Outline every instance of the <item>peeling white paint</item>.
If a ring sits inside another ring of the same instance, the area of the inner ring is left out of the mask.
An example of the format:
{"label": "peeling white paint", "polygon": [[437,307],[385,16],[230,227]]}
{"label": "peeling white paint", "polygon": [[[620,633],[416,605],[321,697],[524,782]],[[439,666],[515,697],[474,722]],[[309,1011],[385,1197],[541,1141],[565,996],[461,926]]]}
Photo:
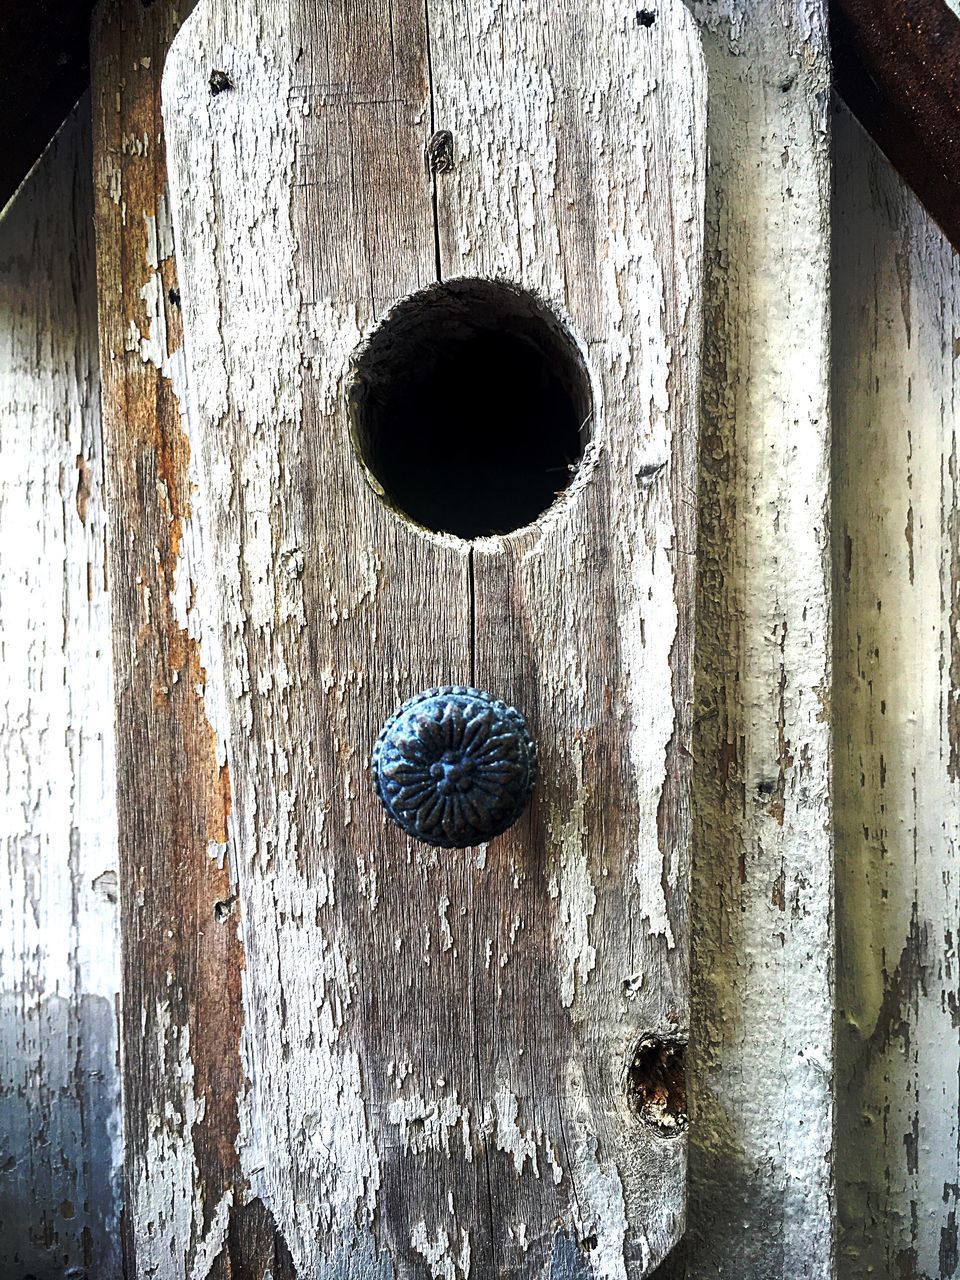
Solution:
{"label": "peeling white paint", "polygon": [[550,814],[551,835],[558,849],[558,872],[550,879],[549,894],[558,899],[557,940],[561,1001],[568,1008],[573,1004],[577,981],[585,983],[596,966],[596,950],[590,940],[590,921],[595,911],[597,902],[586,844],[586,827],[584,811],[587,799],[583,784],[582,750],[574,755],[577,763],[576,798],[572,812],[562,821]]}
{"label": "peeling white paint", "polygon": [[144,1273],[160,1280],[181,1280],[188,1271],[188,1258],[191,1241],[202,1234],[202,1206],[195,1202],[192,1191],[198,1180],[193,1144],[193,1131],[201,1116],[192,1088],[194,1076],[188,1029],[173,1019],[169,1002],[158,1005],[154,1022],[155,1040],[151,1048],[160,1075],[167,1073],[181,1083],[182,1108],[176,1109],[168,1096],[161,1111],[153,1111],[146,1116],[147,1144],[137,1183],[131,1188],[129,1210],[136,1224],[138,1265]]}
{"label": "peeling white paint", "polygon": [[517,1173],[522,1174],[528,1160],[534,1177],[539,1178],[540,1174],[537,1156],[537,1147],[541,1135],[526,1131],[519,1125],[519,1103],[517,1097],[510,1090],[501,1088],[496,1093],[488,1113],[495,1143],[498,1150],[506,1152],[511,1156]]}
{"label": "peeling white paint", "polygon": [[[206,0],[187,22],[167,62],[164,87],[199,484],[212,517],[209,577],[219,589],[239,893],[245,945],[243,1059],[249,1082],[241,1119],[240,1156],[253,1193],[270,1209],[302,1275],[324,1275],[346,1259],[462,1280],[487,1264],[494,1240],[545,1268],[553,1244],[532,1222],[545,1214],[572,1233],[579,1214],[566,1122],[597,1208],[602,1277],[641,1277],[670,1247],[682,1218],[683,1146],[663,1160],[631,1116],[580,1104],[601,1097],[632,1035],[664,1024],[667,1005],[685,1007],[686,960],[665,945],[666,928],[633,928],[640,914],[659,920],[633,870],[639,858],[652,885],[683,883],[686,821],[665,856],[656,820],[673,728],[671,654],[676,605],[660,646],[623,663],[644,592],[653,587],[673,602],[673,500],[667,489],[621,497],[605,475],[639,433],[646,458],[670,456],[680,431],[690,432],[699,336],[695,296],[702,183],[702,70],[689,17],[670,0],[652,37],[625,33],[606,0],[589,10],[584,66],[568,65],[523,13],[498,4],[462,17],[469,34],[451,41],[452,7],[430,4],[435,119],[456,118],[459,162],[437,195],[445,276],[503,276],[540,290],[571,326],[596,390],[596,419],[587,462],[565,496],[533,530],[476,544],[417,531],[386,513],[353,458],[344,392],[354,352],[393,304],[428,284],[435,272],[432,200],[421,161],[429,113],[416,98],[426,77],[368,86],[360,63],[343,83],[314,76],[312,44],[294,70],[288,60],[292,18]],[[469,581],[514,565],[517,616],[544,601],[524,643],[543,669],[544,715],[583,734],[570,797],[549,801],[542,877],[506,842],[454,859],[412,846],[389,829],[369,789],[371,739],[391,706],[422,686],[471,680]],[[578,199],[564,124],[570,122],[591,176],[589,226],[617,252],[603,293],[585,287],[562,199]],[[562,584],[600,564],[621,633],[610,640],[623,687],[600,689],[588,644],[596,610]],[[605,776],[630,777],[612,742],[647,733],[642,781],[626,790],[631,832],[620,839],[619,801],[598,792],[598,757],[615,759]],[[648,184],[646,147],[660,146],[672,119],[681,120],[669,175]],[[663,548],[636,579],[626,570],[627,551],[645,528]],[[404,1198],[406,1221],[386,1222],[399,1176],[410,1188],[437,1187],[436,1203]],[[666,981],[625,1002],[621,974],[660,965]],[[590,1063],[591,1078],[553,1096],[567,1054]],[[658,231],[664,216],[677,224],[682,298],[673,294],[674,262]],[[581,538],[602,492],[612,533]],[[537,989],[543,973],[543,1028],[517,992]],[[232,90],[210,95],[210,68],[228,68]],[[340,11],[317,17],[337,48]],[[669,90],[670,103],[650,122],[651,95]],[[610,841],[596,839],[601,811],[610,814]],[[386,199],[381,169],[397,164]],[[629,1165],[630,1193],[613,1194]],[[396,91],[388,120],[379,99]]]}
{"label": "peeling white paint", "polygon": [[466,1280],[470,1275],[471,1252],[469,1232],[462,1228],[452,1240],[444,1228],[439,1229],[432,1240],[428,1234],[426,1223],[422,1220],[415,1228],[411,1238],[413,1247],[428,1263],[432,1280]]}
{"label": "peeling white paint", "polygon": [[387,1114],[389,1123],[398,1127],[401,1145],[406,1152],[417,1154],[429,1150],[441,1151],[449,1157],[451,1137],[457,1136],[462,1146],[463,1157],[468,1164],[474,1159],[469,1108],[461,1105],[457,1096],[454,1092],[429,1102],[421,1096],[406,1096],[388,1105]]}
{"label": "peeling white paint", "polygon": [[[592,1271],[602,1280],[627,1280],[628,1275],[624,1259],[624,1242],[628,1230],[623,1187],[619,1173],[613,1165],[598,1159],[596,1151],[581,1153],[577,1171],[587,1231],[596,1236],[596,1244],[590,1254]],[[649,1261],[649,1249],[644,1247],[641,1265],[645,1268]]]}
{"label": "peeling white paint", "polygon": [[69,118],[0,219],[0,849],[4,871],[0,883],[0,1275],[76,1274],[88,1267],[104,1280],[120,1278],[119,1224],[122,1147],[116,1009],[120,982],[111,616],[104,575],[105,516],[97,344],[89,111],[86,100]]}
{"label": "peeling white paint", "polygon": [[211,1269],[227,1242],[231,1210],[233,1205],[233,1193],[229,1189],[220,1199],[215,1209],[207,1232],[196,1251],[190,1273],[190,1280],[208,1280]]}

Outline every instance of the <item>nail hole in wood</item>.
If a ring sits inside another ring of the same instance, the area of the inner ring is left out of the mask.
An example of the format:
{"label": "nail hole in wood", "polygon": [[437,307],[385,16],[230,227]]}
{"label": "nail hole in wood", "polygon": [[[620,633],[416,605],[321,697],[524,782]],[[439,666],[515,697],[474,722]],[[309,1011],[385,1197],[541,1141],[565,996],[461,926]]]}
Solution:
{"label": "nail hole in wood", "polygon": [[355,449],[389,506],[425,528],[469,539],[516,530],[535,521],[572,482],[591,434],[592,402],[588,375],[575,342],[559,318],[538,298],[509,284],[479,280],[457,280],[430,288],[403,301],[391,311],[358,354],[351,381],[350,402]]}
{"label": "nail hole in wood", "polygon": [[214,907],[214,916],[217,921],[221,923],[228,919],[233,911],[234,905],[237,900],[237,895],[233,894],[223,900],[215,902]]}
{"label": "nail hole in wood", "polygon": [[688,1124],[685,1058],[685,1044],[679,1040],[651,1037],[645,1037],[637,1047],[627,1073],[627,1089],[629,1101],[636,1114],[662,1137],[674,1137],[684,1130]]}
{"label": "nail hole in wood", "polygon": [[656,19],[656,15],[654,11],[643,9],[636,11],[636,20],[639,25],[648,28],[654,24]]}

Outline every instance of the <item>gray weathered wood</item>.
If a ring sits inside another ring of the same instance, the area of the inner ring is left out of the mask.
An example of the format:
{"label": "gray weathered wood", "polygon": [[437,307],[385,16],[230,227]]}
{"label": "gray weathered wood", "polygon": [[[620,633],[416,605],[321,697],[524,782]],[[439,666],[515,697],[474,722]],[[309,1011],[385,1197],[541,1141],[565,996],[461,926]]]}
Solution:
{"label": "gray weathered wood", "polygon": [[[695,438],[699,341],[704,79],[695,34],[682,4],[663,4],[653,21],[601,2],[520,13],[498,3],[477,13],[446,5],[228,5],[211,0],[188,22],[170,54],[164,93],[202,509],[210,514],[209,580],[218,583],[240,907],[246,955],[244,1052],[249,1079],[239,1139],[243,1168],[306,1276],[642,1276],[683,1231],[686,1135],[655,1135],[630,1109],[626,1076],[633,1049],[645,1033],[686,1039],[688,810]],[[377,500],[351,453],[344,395],[351,354],[393,303],[433,282],[442,275],[500,275],[543,294],[578,334],[595,379],[594,441],[579,480],[545,519],[517,534],[470,544],[413,529]],[[488,848],[440,856],[388,829],[372,795],[366,765],[379,725],[397,703],[423,686],[476,680],[524,706],[540,742],[544,775],[531,815]],[[433,128],[453,132],[453,167],[430,182],[423,156]]]}
{"label": "gray weathered wood", "polygon": [[0,881],[0,1273],[5,1277],[83,1275],[119,1280],[119,1230],[120,1122],[116,1011],[119,975],[110,620],[106,578],[90,161],[89,102],[71,115],[0,222],[0,837],[4,851]]}
{"label": "gray weathered wood", "polygon": [[691,6],[701,25],[710,93],[703,417],[701,442],[693,862],[691,1129],[688,1233],[677,1260],[679,1273],[702,1280],[725,1274],[740,1280],[828,1279],[833,1269],[832,1080],[832,850],[830,794],[829,329],[829,74],[824,5],[815,0],[725,0]]}
{"label": "gray weathered wood", "polygon": [[[687,1037],[688,974],[687,913],[693,578],[702,203],[702,70],[687,16],[670,5],[658,6],[652,26],[637,12],[602,3],[555,6],[546,24],[536,7],[495,6],[494,17],[450,3],[430,6],[434,124],[453,131],[454,167],[437,175],[442,276],[507,277],[558,302],[580,336],[598,383],[597,468],[558,521],[542,521],[528,533],[478,544],[474,557],[476,609],[475,679],[523,705],[537,726],[544,775],[539,820],[546,824],[546,876],[556,915],[544,940],[522,940],[515,953],[504,934],[516,919],[529,931],[545,913],[544,876],[524,872],[542,837],[536,825],[506,837],[494,856],[508,874],[479,883],[472,925],[520,975],[477,988],[480,1016],[493,1016],[503,1029],[479,1045],[482,1078],[497,1082],[528,1031],[538,1071],[558,1077],[559,1116],[537,1086],[519,1085],[520,1111],[530,1127],[566,1141],[581,1221],[573,1229],[598,1240],[590,1260],[598,1275],[618,1275],[626,1224],[642,1224],[648,1245],[630,1229],[637,1272],[662,1257],[682,1226],[685,1140],[647,1140],[625,1105],[622,1071],[642,1032]],[[571,1219],[569,1186],[542,1179],[518,1192],[510,1167],[491,1162],[491,1213],[519,1235]],[[556,1010],[532,979],[539,964],[557,968]],[[519,1252],[505,1261],[524,1275]]]}
{"label": "gray weathered wood", "polygon": [[958,463],[960,312],[960,262],[944,236],[858,125],[842,110],[835,123],[834,378],[836,422],[835,505],[837,632],[835,703],[838,909],[838,1147],[839,1275],[845,1280],[882,1276],[948,1280],[958,1269],[957,1205],[960,1183],[960,1043],[958,1039],[958,855],[960,851],[960,501]]}

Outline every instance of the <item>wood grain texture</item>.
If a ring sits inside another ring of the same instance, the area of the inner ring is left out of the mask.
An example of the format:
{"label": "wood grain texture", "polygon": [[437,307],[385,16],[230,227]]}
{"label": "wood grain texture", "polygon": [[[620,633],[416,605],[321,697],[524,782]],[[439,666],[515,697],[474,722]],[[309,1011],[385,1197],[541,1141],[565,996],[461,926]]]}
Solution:
{"label": "wood grain texture", "polygon": [[957,908],[960,843],[960,519],[957,355],[960,350],[960,267],[948,241],[855,121],[843,110],[835,119],[834,345],[836,606],[836,778],[838,907],[838,1200],[841,1280],[887,1275],[920,1280],[946,1280],[958,1270],[957,1198],[960,1181]]}
{"label": "wood grain texture", "polygon": [[[219,587],[240,902],[247,962],[244,977],[246,1093],[239,1146],[251,1188],[273,1214],[299,1274],[331,1277],[644,1276],[683,1231],[686,1136],[655,1137],[629,1106],[626,1067],[643,1034],[687,1036],[686,907],[692,610],[692,554],[705,85],[695,35],[682,5],[664,4],[652,25],[604,3],[552,9],[549,40],[540,14],[495,4],[473,15],[444,5],[224,5],[215,0],[196,11],[167,60],[164,95],[202,496],[211,517],[209,576]],[[596,435],[580,479],[553,511],[529,530],[472,544],[416,530],[389,512],[367,485],[351,451],[344,393],[352,354],[391,305],[434,281],[441,274],[498,276],[542,293],[577,333],[595,381]],[[523,705],[540,740],[544,778],[530,815],[488,848],[441,856],[384,825],[366,769],[380,723],[404,697],[432,684],[474,680]],[[433,129],[452,132],[453,167],[432,182],[423,158]]]}
{"label": "wood grain texture", "polygon": [[[595,383],[594,433],[583,490],[527,533],[476,543],[474,679],[524,707],[541,747],[540,806],[500,842],[470,914],[475,935],[493,948],[495,980],[474,985],[480,1014],[493,1019],[493,1033],[478,1044],[483,1088],[509,1076],[527,1126],[560,1144],[572,1173],[580,1239],[596,1237],[590,1261],[597,1273],[615,1275],[624,1249],[624,1213],[637,1274],[664,1255],[681,1228],[686,1139],[651,1139],[630,1113],[624,1089],[624,1071],[644,1034],[687,1039],[689,807],[697,410],[700,329],[704,87],[699,53],[685,14],[665,4],[648,24],[635,9],[608,4],[557,6],[547,26],[534,9],[465,12],[455,4],[430,6],[433,124],[452,133],[453,168],[436,176],[441,276],[507,278],[556,302],[581,340]],[[490,1161],[490,1213],[514,1232],[550,1236],[552,1222],[571,1222],[570,1187],[543,1179],[518,1193],[510,1167]],[[525,1274],[517,1251],[494,1260],[499,1274]],[[534,1056],[528,1085],[512,1060],[520,1048]],[[538,964],[556,968],[555,984],[530,981]],[[560,1096],[544,1098],[536,1080],[556,1077]],[[532,850],[543,850],[544,867],[530,866]]]}
{"label": "wood grain texture", "polygon": [[814,0],[726,0],[692,7],[701,27],[710,88],[703,414],[700,463],[692,906],[691,1148],[687,1237],[669,1274],[760,1280],[833,1276],[832,1080],[833,962],[830,699],[829,384],[829,79],[824,6]]}
{"label": "wood grain texture", "polygon": [[0,824],[4,869],[0,879],[0,1274],[6,1277],[90,1276],[119,1280],[120,1105],[116,1007],[119,973],[110,618],[105,576],[105,526],[97,354],[89,106],[86,101],[70,118],[0,222]]}
{"label": "wood grain texture", "polygon": [[239,1189],[237,1097],[241,1087],[239,982],[242,965],[227,844],[229,779],[213,726],[216,678],[201,652],[204,582],[197,570],[201,534],[194,516],[190,452],[182,422],[185,391],[178,290],[167,204],[164,144],[159,102],[159,74],[182,9],[168,0],[146,6],[108,0],[97,11],[93,34],[94,160],[103,416],[107,447],[106,482],[109,495],[109,559],[116,672],[117,778],[123,956],[123,1076],[125,1096],[126,1262],[129,1274],[160,1277],[257,1275],[255,1260],[237,1259],[233,1245],[244,1234],[230,1216]]}

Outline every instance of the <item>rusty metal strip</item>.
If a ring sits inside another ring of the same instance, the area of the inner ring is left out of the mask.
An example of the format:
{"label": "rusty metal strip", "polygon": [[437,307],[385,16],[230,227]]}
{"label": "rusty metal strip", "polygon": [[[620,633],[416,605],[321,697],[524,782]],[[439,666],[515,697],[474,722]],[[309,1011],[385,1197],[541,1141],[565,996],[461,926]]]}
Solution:
{"label": "rusty metal strip", "polygon": [[905,179],[956,248],[960,248],[960,19],[940,0],[835,0],[831,5],[831,34],[836,89],[857,118]]}

